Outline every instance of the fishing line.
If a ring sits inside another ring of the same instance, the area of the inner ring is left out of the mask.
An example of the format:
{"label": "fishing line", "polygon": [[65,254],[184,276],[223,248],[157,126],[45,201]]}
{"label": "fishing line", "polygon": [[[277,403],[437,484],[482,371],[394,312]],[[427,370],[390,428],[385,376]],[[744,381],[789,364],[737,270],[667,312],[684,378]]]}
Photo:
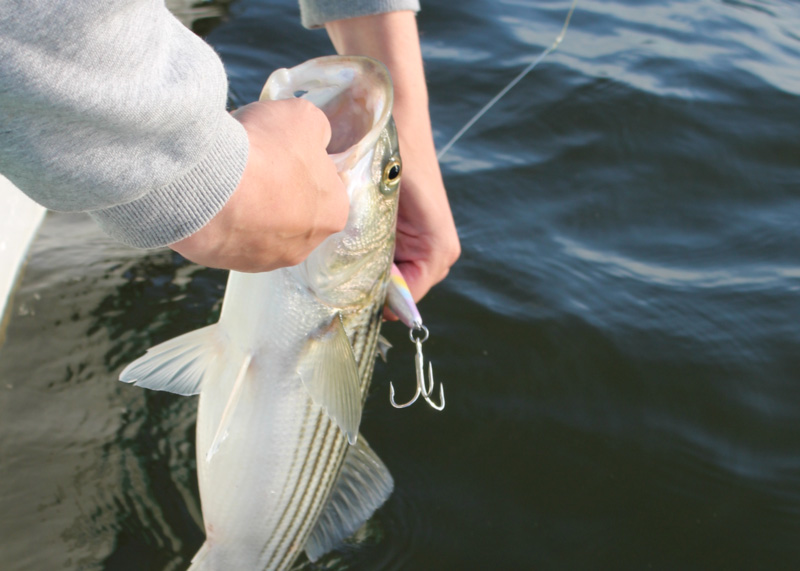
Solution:
{"label": "fishing line", "polygon": [[560,44],[564,37],[577,1],[573,0],[565,20],[561,31],[553,43],[522,71],[504,88],[466,123],[453,137],[437,154],[437,159],[441,159],[447,152],[464,134],[471,127],[492,107],[509,91],[530,72],[550,53]]}

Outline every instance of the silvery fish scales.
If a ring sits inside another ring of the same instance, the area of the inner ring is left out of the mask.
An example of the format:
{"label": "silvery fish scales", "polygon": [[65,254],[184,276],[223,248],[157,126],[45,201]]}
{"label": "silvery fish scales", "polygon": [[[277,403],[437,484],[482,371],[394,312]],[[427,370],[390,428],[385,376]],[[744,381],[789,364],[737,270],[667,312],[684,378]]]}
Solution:
{"label": "silvery fish scales", "polygon": [[391,493],[393,483],[388,471],[358,433],[362,407],[372,373],[393,253],[400,171],[397,138],[391,117],[392,87],[387,70],[369,58],[331,56],[272,73],[261,99],[307,98],[324,111],[332,124],[332,138],[329,151],[348,190],[350,209],[346,229],[327,238],[301,265],[260,274],[230,273],[219,323],[158,345],[123,371],[120,379],[148,388],[200,395],[197,426],[198,477],[207,540],[193,560],[191,571],[286,569],[304,548],[313,561],[360,527]]}

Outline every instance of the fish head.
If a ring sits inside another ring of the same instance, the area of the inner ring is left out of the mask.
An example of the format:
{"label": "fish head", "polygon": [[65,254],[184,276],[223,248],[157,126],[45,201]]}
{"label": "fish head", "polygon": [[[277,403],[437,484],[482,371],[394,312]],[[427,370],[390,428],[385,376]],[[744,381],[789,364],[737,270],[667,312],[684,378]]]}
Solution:
{"label": "fish head", "polygon": [[327,305],[341,309],[362,305],[370,298],[378,296],[388,277],[393,259],[399,188],[402,169],[396,130],[391,115],[393,88],[388,70],[378,61],[362,56],[330,56],[310,60],[293,68],[277,70],[269,77],[260,99],[284,99],[302,97],[312,102],[325,113],[331,125],[332,134],[328,151],[347,190],[350,205],[348,219],[344,229],[328,237],[300,264],[289,270],[314,296]]}

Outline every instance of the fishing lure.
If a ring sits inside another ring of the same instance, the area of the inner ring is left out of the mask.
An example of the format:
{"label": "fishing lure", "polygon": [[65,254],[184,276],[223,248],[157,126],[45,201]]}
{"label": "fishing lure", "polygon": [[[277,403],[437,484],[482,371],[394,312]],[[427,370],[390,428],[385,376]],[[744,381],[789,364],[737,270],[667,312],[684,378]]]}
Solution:
{"label": "fishing lure", "polygon": [[398,404],[395,399],[395,388],[390,382],[390,403],[396,408],[405,408],[415,403],[421,397],[433,408],[439,411],[443,410],[445,406],[445,401],[443,384],[440,384],[439,397],[439,404],[435,403],[431,398],[434,388],[434,382],[432,364],[428,362],[428,379],[425,378],[424,361],[422,350],[422,344],[429,338],[429,330],[423,325],[421,316],[405,280],[397,266],[393,263],[387,294],[387,299],[386,303],[391,311],[396,314],[402,323],[409,327],[409,337],[416,347],[415,363],[416,373],[416,391],[412,399],[403,404]]}

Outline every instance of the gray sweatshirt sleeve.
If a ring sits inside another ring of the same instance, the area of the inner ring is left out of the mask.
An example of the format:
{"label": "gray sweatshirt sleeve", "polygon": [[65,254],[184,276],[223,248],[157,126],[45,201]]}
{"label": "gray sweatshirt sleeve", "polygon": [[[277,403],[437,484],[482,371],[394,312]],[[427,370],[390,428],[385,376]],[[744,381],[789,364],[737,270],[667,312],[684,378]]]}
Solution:
{"label": "gray sweatshirt sleeve", "polygon": [[310,28],[321,27],[327,22],[336,20],[395,11],[408,10],[416,12],[420,10],[419,0],[299,0],[302,22],[305,27]]}
{"label": "gray sweatshirt sleeve", "polygon": [[245,129],[226,112],[227,82],[222,63],[210,47],[177,21],[166,9],[162,0],[84,0],[66,3],[49,0],[7,0],[0,14],[0,171],[37,202],[53,210],[89,212],[109,235],[135,247],[156,247],[176,242],[201,228],[221,209],[237,186],[245,166],[249,147]]}

